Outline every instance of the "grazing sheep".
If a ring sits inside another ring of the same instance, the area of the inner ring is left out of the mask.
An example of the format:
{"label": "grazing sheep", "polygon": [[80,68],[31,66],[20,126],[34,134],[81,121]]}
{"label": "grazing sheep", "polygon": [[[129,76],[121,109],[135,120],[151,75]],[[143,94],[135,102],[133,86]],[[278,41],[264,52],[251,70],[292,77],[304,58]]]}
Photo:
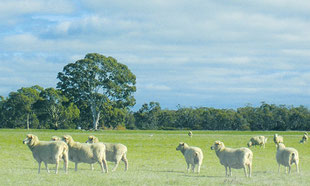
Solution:
{"label": "grazing sheep", "polygon": [[282,143],[279,143],[277,146],[276,161],[277,159],[278,167],[278,173],[280,169],[280,165],[286,166],[285,167],[285,171],[287,174],[287,167],[289,167],[289,174],[291,171],[291,166],[294,162],[296,166],[296,170],[298,174],[299,172],[299,167],[298,169],[299,159],[298,152],[296,149],[288,147],[284,147],[286,146]]}
{"label": "grazing sheep", "polygon": [[78,163],[85,163],[92,164],[96,162],[100,164],[103,173],[105,168],[105,172],[108,172],[107,164],[105,156],[106,156],[106,148],[104,144],[98,143],[94,144],[90,144],[75,142],[71,136],[67,135],[66,135],[64,136],[63,137],[63,141],[64,141],[68,144],[69,148],[69,160],[74,162],[75,164],[75,171],[77,171]]}
{"label": "grazing sheep", "polygon": [[261,147],[262,145],[264,149],[265,148],[265,144],[267,143],[268,138],[267,138],[263,136],[254,136],[256,137],[252,137],[248,143],[247,142],[248,147],[259,145]]}
{"label": "grazing sheep", "polygon": [[300,139],[300,143],[304,143],[308,141],[308,136],[304,134],[301,140]]}
{"label": "grazing sheep", "polygon": [[274,134],[274,138],[273,139],[275,144],[278,145],[279,143],[283,143],[284,142],[283,137],[278,135],[279,134]]}
{"label": "grazing sheep", "polygon": [[192,138],[193,134],[192,131],[189,131],[188,136]]}
{"label": "grazing sheep", "polygon": [[57,175],[58,171],[59,163],[60,159],[64,159],[64,165],[65,171],[67,174],[68,166],[68,149],[69,149],[67,144],[61,141],[39,141],[38,137],[32,134],[28,134],[26,138],[23,141],[23,143],[28,145],[29,148],[32,152],[34,158],[38,163],[39,164],[38,173],[40,173],[41,163],[42,162],[44,162],[47,171],[49,174],[48,164],[56,164],[55,174],[56,173]]}
{"label": "grazing sheep", "polygon": [[51,139],[51,141],[61,141],[61,138],[57,136],[52,136]]}
{"label": "grazing sheep", "polygon": [[[128,161],[126,157],[127,149],[128,148],[124,145],[119,143],[103,143],[106,147],[106,159],[107,161],[114,162],[115,164],[114,169],[113,167],[112,171],[115,171],[119,164],[120,160],[121,160],[124,162],[125,166],[125,171],[129,170],[128,169]],[[99,141],[99,139],[97,137],[93,136],[89,136],[87,141],[85,142],[88,143],[98,143]]]}
{"label": "grazing sheep", "polygon": [[193,173],[195,169],[195,165],[197,165],[197,171],[198,175],[200,173],[200,169],[203,159],[203,154],[200,148],[196,147],[191,147],[186,144],[187,143],[180,142],[176,149],[178,152],[178,150],[181,151],[185,158],[187,165],[187,172],[189,172],[190,166],[191,165],[192,171]]}
{"label": "grazing sheep", "polygon": [[[219,141],[215,141],[214,145],[212,147],[211,145],[211,150],[215,150],[216,154],[219,159],[221,164],[225,167],[226,175],[226,176],[232,176],[231,168],[238,169],[244,168],[244,173],[246,177],[251,177],[252,165],[253,154],[251,150],[247,148],[237,148],[239,149],[226,148],[223,142]],[[228,175],[227,170],[227,166],[229,169],[229,175]],[[246,167],[248,167],[248,174],[247,176],[247,171]]]}

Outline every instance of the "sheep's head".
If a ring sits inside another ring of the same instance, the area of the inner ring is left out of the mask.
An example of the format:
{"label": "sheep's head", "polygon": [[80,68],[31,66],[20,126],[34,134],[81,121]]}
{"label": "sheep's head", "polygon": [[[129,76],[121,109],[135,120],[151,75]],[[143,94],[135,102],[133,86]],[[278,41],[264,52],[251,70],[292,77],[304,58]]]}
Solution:
{"label": "sheep's head", "polygon": [[73,142],[73,138],[69,135],[65,135],[62,137],[62,141],[63,141],[68,144],[71,144],[69,143]]}
{"label": "sheep's head", "polygon": [[251,147],[252,146],[252,142],[250,140],[247,144],[248,147]]}
{"label": "sheep's head", "polygon": [[183,151],[185,147],[189,146],[185,143],[184,142],[180,142],[176,149],[178,152],[178,150]]}
{"label": "sheep's head", "polygon": [[87,141],[85,142],[88,143],[94,143],[99,142],[97,138],[94,136],[89,136]]}
{"label": "sheep's head", "polygon": [[225,147],[224,143],[220,141],[215,141],[214,145],[212,147],[211,145],[211,150],[219,151],[220,150]]}
{"label": "sheep's head", "polygon": [[285,148],[285,145],[282,143],[280,143],[276,145],[278,150],[280,148]]}
{"label": "sheep's head", "polygon": [[33,145],[35,142],[36,141],[38,141],[38,137],[32,134],[27,134],[26,138],[23,140],[23,144]]}
{"label": "sheep's head", "polygon": [[60,137],[56,136],[53,136],[51,139],[51,141],[60,141],[61,140]]}

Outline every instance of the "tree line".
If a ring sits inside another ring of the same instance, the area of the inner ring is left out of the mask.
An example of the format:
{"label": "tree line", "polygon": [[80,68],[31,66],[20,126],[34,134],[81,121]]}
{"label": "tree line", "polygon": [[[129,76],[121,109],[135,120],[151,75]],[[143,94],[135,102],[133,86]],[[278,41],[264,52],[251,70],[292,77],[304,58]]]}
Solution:
{"label": "tree line", "polygon": [[309,109],[303,106],[296,107],[290,106],[269,104],[262,102],[261,106],[257,107],[253,107],[249,105],[238,109],[218,109],[206,107],[195,108],[178,106],[176,110],[162,109],[159,102],[152,102],[143,104],[139,110],[133,112],[131,109],[135,104],[135,99],[133,94],[136,90],[135,84],[137,80],[135,76],[126,65],[120,63],[112,57],[108,57],[95,53],[90,53],[85,56],[85,58],[78,60],[74,63],[70,63],[63,68],[63,71],[58,73],[57,77],[59,81],[56,88],[44,88],[37,85],[30,87],[22,87],[15,92],[11,92],[7,97],[0,96],[0,128],[69,129],[80,128],[97,130],[98,128],[109,129],[147,129],[158,130],[162,129],[167,130],[181,129],[200,130],[310,130],[310,114]]}

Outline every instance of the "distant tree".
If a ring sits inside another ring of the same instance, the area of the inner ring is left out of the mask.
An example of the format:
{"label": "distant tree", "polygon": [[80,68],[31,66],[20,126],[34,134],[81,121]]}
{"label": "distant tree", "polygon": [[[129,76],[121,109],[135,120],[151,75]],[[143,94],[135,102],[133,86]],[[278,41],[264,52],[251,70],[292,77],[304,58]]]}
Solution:
{"label": "distant tree", "polygon": [[77,119],[79,116],[79,110],[76,105],[68,100],[62,93],[60,90],[56,90],[53,88],[47,88],[40,93],[40,99],[37,100],[33,105],[33,107],[36,111],[38,117],[42,120],[48,123],[48,122],[52,123],[52,128],[56,129],[56,131],[59,127],[62,128],[70,128],[74,127],[75,128],[73,124],[73,120]]}
{"label": "distant tree", "polygon": [[139,129],[145,129],[143,130],[150,129],[158,129],[158,117],[161,111],[161,108],[159,103],[157,102],[151,102],[148,104],[143,104],[142,106],[134,115],[136,123],[136,127]]}
{"label": "distant tree", "polygon": [[117,60],[111,57],[106,57],[96,53],[91,53],[86,55],[84,59],[79,60],[74,63],[70,63],[63,68],[63,72],[59,72],[57,77],[60,81],[57,86],[69,99],[73,101],[79,106],[81,102],[85,103],[89,106],[93,120],[92,124],[94,129],[97,129],[101,113],[107,106],[111,106],[119,108],[124,108],[132,106],[136,103],[132,93],[136,91],[135,82],[136,84],[136,76],[130,71],[126,65],[117,62]]}
{"label": "distant tree", "polygon": [[33,128],[35,128],[38,124],[38,120],[32,109],[32,104],[38,100],[39,99],[39,95],[43,88],[37,85],[30,87],[18,89],[17,92],[12,92],[10,93],[8,98],[3,106],[4,112],[6,118],[7,124],[6,126],[10,128],[20,128],[25,127],[29,130],[31,123]]}

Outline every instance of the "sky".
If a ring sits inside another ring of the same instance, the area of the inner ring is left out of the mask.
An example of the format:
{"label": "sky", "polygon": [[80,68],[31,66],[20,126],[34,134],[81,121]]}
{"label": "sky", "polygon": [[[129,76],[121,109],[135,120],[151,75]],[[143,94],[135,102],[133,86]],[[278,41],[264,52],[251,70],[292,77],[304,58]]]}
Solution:
{"label": "sky", "polygon": [[107,56],[111,56],[127,66],[136,76],[136,105],[133,109],[139,109],[142,104],[154,101],[159,102],[163,109],[175,109],[179,106],[186,107],[210,107],[228,109],[234,109],[248,105],[258,106],[263,102],[270,104],[293,106],[303,105],[310,108],[310,0],[255,0],[251,1],[237,0],[224,0],[220,1],[208,0],[150,0],[146,1],[100,0],[1,0],[0,7],[0,95],[6,97],[12,92],[24,87],[39,85],[45,88],[56,87],[58,80],[57,75],[67,64],[83,58],[86,54],[95,52]]}

